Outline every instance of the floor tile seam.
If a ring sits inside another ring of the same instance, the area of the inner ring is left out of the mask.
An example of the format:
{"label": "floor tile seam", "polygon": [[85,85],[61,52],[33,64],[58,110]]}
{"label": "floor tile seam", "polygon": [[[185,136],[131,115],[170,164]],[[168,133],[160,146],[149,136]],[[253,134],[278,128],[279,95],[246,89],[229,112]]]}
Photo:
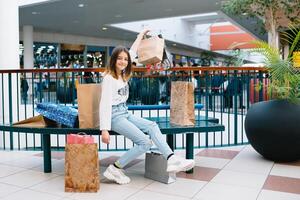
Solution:
{"label": "floor tile seam", "polygon": [[41,165],[42,165],[44,164],[40,164],[29,168],[21,167],[23,166],[18,166],[13,164],[5,163],[1,163],[1,165],[4,165],[12,167],[16,167],[25,169],[29,169],[37,167]]}
{"label": "floor tile seam", "polygon": [[239,170],[227,169],[222,169],[221,171],[225,170],[226,171],[236,172],[243,173],[253,174],[260,175],[268,175],[270,174],[260,172],[246,171]]}
{"label": "floor tile seam", "polygon": [[283,191],[279,190],[275,190],[264,188],[261,189],[264,190],[275,192],[279,192],[289,194],[296,195],[300,196],[300,194],[298,193]]}
{"label": "floor tile seam", "polygon": [[190,199],[194,199],[198,194],[199,193],[211,182],[209,181],[204,181],[207,182],[203,185],[204,186],[200,188],[199,191],[196,192],[194,196],[193,194],[193,197]]}
{"label": "floor tile seam", "polygon": [[142,191],[148,191],[157,193],[166,195],[171,196],[178,197],[187,198],[191,199],[191,197],[186,196],[178,194],[172,194],[165,192],[157,191],[149,189],[146,189],[146,188]]}
{"label": "floor tile seam", "polygon": [[239,153],[235,155],[232,159],[227,159],[230,160],[230,161],[225,164],[222,169],[224,169],[228,164],[229,166],[229,162],[230,164],[242,151],[248,146],[244,146],[239,152]]}
{"label": "floor tile seam", "polygon": [[[220,171],[224,169],[227,165],[230,165],[228,164],[232,162],[234,158],[233,159],[229,159],[229,161],[222,167]],[[237,153],[237,155],[238,155],[238,154]]]}
{"label": "floor tile seam", "polygon": [[[35,189],[28,187],[24,189],[30,190],[36,192],[38,192],[52,195],[64,198],[64,197],[68,197],[68,195],[66,196],[60,195],[45,191],[40,191],[42,190]],[[66,193],[65,191],[64,193]]]}
{"label": "floor tile seam", "polygon": [[[25,188],[19,188],[19,189],[11,193],[5,195],[1,197],[0,198],[0,199],[5,198],[8,196],[9,196],[17,192],[19,192],[23,190],[25,190]],[[13,184],[13,186],[14,186],[14,185]]]}
{"label": "floor tile seam", "polygon": [[239,187],[247,189],[258,190],[263,190],[257,187],[250,187],[242,185],[230,184],[228,183],[224,184],[226,183],[222,183],[210,181],[209,183],[204,186],[206,186],[210,183],[219,185],[224,186],[228,185],[229,186]]}
{"label": "floor tile seam", "polygon": [[[213,168],[213,169],[219,169],[219,170],[222,170],[230,162],[232,161],[230,159],[226,159],[226,160],[229,160],[226,162],[226,164],[224,164],[224,166],[223,166],[221,168],[219,167],[219,168],[216,167],[207,167],[208,166],[196,165],[196,163],[195,163],[195,166],[197,166],[197,167]],[[217,158],[216,158],[217,159]],[[225,159],[224,159],[225,160]]]}
{"label": "floor tile seam", "polygon": [[300,166],[290,165],[286,165],[282,164],[274,163],[274,168],[276,164],[277,167],[284,168],[288,168],[292,170],[300,170]]}
{"label": "floor tile seam", "polygon": [[250,189],[262,189],[263,187],[264,186],[260,187],[248,186],[236,184],[230,183],[225,183],[227,184],[223,183],[222,183],[214,181],[209,181],[212,183],[220,184],[234,186],[244,187]]}
{"label": "floor tile seam", "polygon": [[[149,185],[141,187],[136,186],[132,186],[126,185],[127,186],[123,186],[130,189],[136,189],[141,190],[148,186]],[[150,184],[151,184],[151,183],[150,182]]]}
{"label": "floor tile seam", "polygon": [[11,195],[21,191],[24,190],[26,190],[26,188],[21,186],[14,185],[12,184],[0,182],[2,183],[10,186],[17,187],[18,187],[18,190],[17,190],[12,193],[6,194],[5,196],[1,197],[0,198],[0,199],[5,198]]}
{"label": "floor tile seam", "polygon": [[6,178],[10,176],[16,175],[16,174],[24,172],[30,170],[28,169],[22,168],[22,170],[15,172],[6,176],[0,177],[0,181],[1,183],[1,179]]}
{"label": "floor tile seam", "polygon": [[[58,176],[64,176],[64,171],[61,175],[59,172],[51,172],[51,174],[54,174]],[[40,171],[32,169],[30,170],[43,173],[46,173],[44,171]]]}
{"label": "floor tile seam", "polygon": [[[130,195],[124,199],[124,200],[128,199],[138,193],[145,190],[145,188],[154,183],[155,181],[149,183],[148,184],[141,188],[139,188],[139,190]],[[136,187],[135,189],[137,189]]]}
{"label": "floor tile seam", "polygon": [[258,200],[259,197],[262,192],[263,188],[264,187],[262,187],[256,197],[256,200]]}
{"label": "floor tile seam", "polygon": [[270,169],[267,177],[262,187],[263,190],[265,183],[266,185],[266,180],[267,182],[269,175],[270,177],[270,174],[273,169],[275,165],[275,163],[273,163],[271,168]]}
{"label": "floor tile seam", "polygon": [[282,178],[285,178],[296,179],[300,180],[300,178],[291,177],[279,175],[271,175],[271,174],[268,176],[274,176]]}
{"label": "floor tile seam", "polygon": [[44,183],[60,176],[53,176],[55,177],[50,177],[46,180],[44,180],[42,181],[29,186],[24,187],[27,189],[31,189],[30,188],[38,185]]}
{"label": "floor tile seam", "polygon": [[201,157],[199,158],[203,157],[207,158],[216,159],[229,160],[229,161],[233,159],[234,158],[230,158],[218,157],[210,156],[202,155],[200,156],[194,156],[197,157]]}

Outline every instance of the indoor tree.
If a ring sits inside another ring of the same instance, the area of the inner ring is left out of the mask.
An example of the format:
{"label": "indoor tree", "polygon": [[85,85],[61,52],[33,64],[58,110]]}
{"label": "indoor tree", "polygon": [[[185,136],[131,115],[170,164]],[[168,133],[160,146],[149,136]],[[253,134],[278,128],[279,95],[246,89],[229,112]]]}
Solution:
{"label": "indoor tree", "polygon": [[241,16],[246,15],[250,17],[256,16],[260,18],[264,23],[264,27],[269,33],[269,44],[274,47],[278,49],[279,45],[278,31],[282,28],[287,28],[290,23],[295,21],[295,20],[299,19],[300,11],[300,0],[230,0],[228,1],[224,1],[222,9],[223,8],[224,12],[230,15],[239,15]]}

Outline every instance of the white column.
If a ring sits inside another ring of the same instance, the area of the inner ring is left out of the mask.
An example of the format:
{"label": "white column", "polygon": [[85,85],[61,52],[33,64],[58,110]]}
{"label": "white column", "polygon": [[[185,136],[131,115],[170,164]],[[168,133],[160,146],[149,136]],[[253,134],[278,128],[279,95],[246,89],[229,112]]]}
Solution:
{"label": "white column", "polygon": [[33,69],[33,62],[34,64],[33,57],[33,26],[29,25],[25,25],[24,27],[23,25],[23,35],[24,53],[24,69]]}
{"label": "white column", "polygon": [[[0,69],[20,69],[19,62],[19,13],[18,0],[0,0]],[[1,74],[1,81],[0,86],[1,90],[0,97],[0,119],[4,121],[4,123],[9,123],[11,118],[13,122],[17,120],[17,105],[18,107],[17,98],[17,89],[19,86],[17,85],[18,79],[15,72],[9,75],[8,73],[3,73],[3,77]],[[1,145],[5,142],[7,150],[11,147],[10,144],[14,140],[10,140],[11,136],[9,132],[3,132],[5,135],[5,141],[3,141],[2,134],[1,135],[0,143]],[[12,115],[10,115],[10,105],[12,109],[11,112]],[[11,83],[11,87],[9,87],[9,82]]]}
{"label": "white column", "polygon": [[0,59],[0,69],[19,69],[19,13],[18,0],[1,0],[0,3]]}

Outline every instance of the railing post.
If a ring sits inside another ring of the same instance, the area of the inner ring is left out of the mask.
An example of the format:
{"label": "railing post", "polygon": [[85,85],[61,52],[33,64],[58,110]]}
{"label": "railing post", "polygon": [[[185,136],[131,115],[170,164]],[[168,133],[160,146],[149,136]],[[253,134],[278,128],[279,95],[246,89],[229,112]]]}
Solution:
{"label": "railing post", "polygon": [[39,102],[42,102],[43,96],[43,92],[42,94],[43,90],[43,84],[42,77],[43,79],[42,74],[42,72],[40,72],[39,75],[39,84],[38,88],[39,94]]}
{"label": "railing post", "polygon": [[[205,71],[205,118],[207,121],[208,117],[209,101],[209,90],[208,92],[209,88],[209,75],[208,71]],[[205,138],[206,142],[205,140],[205,146],[208,147],[208,132],[204,133],[206,134]]]}
{"label": "railing post", "polygon": [[[13,116],[12,101],[12,80],[11,73],[9,73],[8,76],[8,89],[9,105],[9,123],[12,124],[13,122]],[[14,149],[13,140],[13,133],[14,132],[10,131],[10,150],[13,150]]]}
{"label": "railing post", "polygon": [[69,84],[73,87],[71,87],[72,93],[72,104],[74,107],[75,101],[75,91],[76,93],[75,88],[76,86],[74,74],[76,72],[72,72],[72,84]]}
{"label": "railing post", "polygon": [[238,130],[238,117],[237,113],[238,109],[237,105],[238,87],[238,83],[239,85],[237,74],[237,70],[234,70],[234,144],[237,144]]}
{"label": "railing post", "polygon": [[259,71],[259,83],[260,85],[261,83],[262,87],[260,87],[259,94],[259,101],[263,101],[264,100],[263,96],[263,83],[264,85],[263,80],[263,75],[261,71]]}

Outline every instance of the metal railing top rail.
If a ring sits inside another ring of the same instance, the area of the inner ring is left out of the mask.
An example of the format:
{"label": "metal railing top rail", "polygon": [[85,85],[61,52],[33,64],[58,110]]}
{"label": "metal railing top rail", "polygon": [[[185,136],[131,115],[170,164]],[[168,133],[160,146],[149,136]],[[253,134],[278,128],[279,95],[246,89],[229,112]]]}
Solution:
{"label": "metal railing top rail", "polygon": [[[147,72],[151,71],[153,72],[158,71],[156,72],[163,71],[223,71],[221,70],[228,71],[234,70],[243,71],[251,71],[253,70],[258,71],[262,71],[264,72],[268,70],[267,68],[263,67],[176,67],[165,69],[151,69],[144,67],[135,67],[134,69],[133,67],[133,72]],[[0,69],[0,74],[9,73],[42,73],[47,72],[51,73],[60,72],[104,72],[106,68],[55,68],[51,69]]]}

